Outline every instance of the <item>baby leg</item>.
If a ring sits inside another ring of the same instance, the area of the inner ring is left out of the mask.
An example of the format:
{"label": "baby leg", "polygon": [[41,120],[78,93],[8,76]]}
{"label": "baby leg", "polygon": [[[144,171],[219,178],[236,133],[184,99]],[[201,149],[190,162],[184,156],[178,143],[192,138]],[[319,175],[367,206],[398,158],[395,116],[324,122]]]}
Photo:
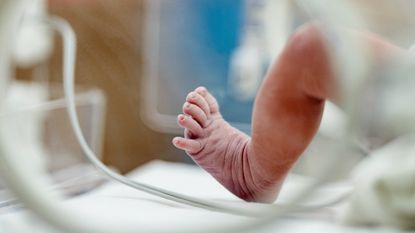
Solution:
{"label": "baby leg", "polygon": [[289,40],[277,61],[271,68],[258,92],[253,111],[252,132],[252,138],[248,146],[248,153],[251,158],[251,164],[255,168],[257,176],[266,179],[267,186],[262,186],[261,200],[269,201],[275,198],[287,173],[312,140],[318,129],[324,108],[325,99],[334,97],[336,93],[336,85],[326,50],[326,41],[316,26],[311,24],[299,28]]}

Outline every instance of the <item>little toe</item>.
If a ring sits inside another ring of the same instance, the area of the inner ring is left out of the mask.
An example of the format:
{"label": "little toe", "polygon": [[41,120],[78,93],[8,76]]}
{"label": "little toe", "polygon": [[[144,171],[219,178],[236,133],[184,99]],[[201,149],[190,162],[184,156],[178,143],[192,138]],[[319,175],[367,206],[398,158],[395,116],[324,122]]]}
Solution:
{"label": "little toe", "polygon": [[188,115],[190,116],[199,123],[201,127],[205,127],[207,124],[208,119],[204,111],[199,107],[193,104],[186,102],[183,106],[183,112]]}
{"label": "little toe", "polygon": [[205,98],[206,102],[207,102],[210,109],[210,113],[215,113],[219,112],[219,106],[217,101],[209,92],[205,87],[199,87],[194,90],[203,97]]}
{"label": "little toe", "polygon": [[199,124],[191,117],[181,114],[179,115],[178,116],[178,124],[189,131],[189,137],[191,134],[191,137],[197,137],[203,134],[203,130]]}
{"label": "little toe", "polygon": [[202,109],[209,118],[210,112],[210,108],[208,103],[205,98],[200,95],[199,93],[195,92],[190,92],[186,98],[187,103],[188,102],[196,105]]}
{"label": "little toe", "polygon": [[195,154],[199,152],[203,149],[202,143],[196,140],[192,139],[188,139],[180,137],[175,137],[172,142],[173,144],[176,148],[184,150],[190,154]]}

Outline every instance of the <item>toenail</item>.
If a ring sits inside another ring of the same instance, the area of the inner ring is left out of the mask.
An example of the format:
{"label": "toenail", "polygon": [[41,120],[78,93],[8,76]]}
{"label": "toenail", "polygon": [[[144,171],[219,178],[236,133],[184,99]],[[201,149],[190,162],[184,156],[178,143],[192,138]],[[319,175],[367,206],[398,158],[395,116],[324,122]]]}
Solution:
{"label": "toenail", "polygon": [[183,115],[180,115],[179,118],[179,120],[183,121],[185,118]]}
{"label": "toenail", "polygon": [[199,91],[201,93],[205,93],[206,92],[206,88],[204,87],[200,87],[196,89],[198,90],[196,91]]}

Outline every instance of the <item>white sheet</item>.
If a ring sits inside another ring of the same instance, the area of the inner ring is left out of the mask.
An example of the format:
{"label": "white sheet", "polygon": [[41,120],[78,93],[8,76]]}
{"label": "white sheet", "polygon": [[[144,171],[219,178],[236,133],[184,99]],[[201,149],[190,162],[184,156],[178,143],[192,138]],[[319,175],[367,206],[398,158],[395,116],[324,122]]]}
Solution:
{"label": "white sheet", "polygon": [[[212,225],[245,223],[250,222],[249,218],[203,210],[174,203],[133,189],[120,184],[110,183],[86,195],[67,201],[65,204],[91,217],[85,220],[92,223],[113,222],[120,225],[120,232],[124,224],[133,224],[139,226],[137,230],[145,228],[152,228],[161,230],[178,229],[185,229],[189,226],[201,226]],[[135,180],[194,196],[246,205],[227,191],[205,172],[199,168],[194,166],[158,161],[154,161],[133,171],[128,175]],[[327,209],[310,215],[293,218],[287,218],[254,232],[275,232],[278,228],[285,232],[367,232],[367,229],[360,229],[348,228],[334,224],[329,216],[335,214],[332,210]],[[32,232],[53,232],[50,228],[46,227],[26,212],[0,216],[0,232],[17,232],[16,228],[21,232],[27,232],[21,229],[25,226]],[[350,190],[350,186],[346,184],[334,184],[322,189],[305,203],[312,204],[324,201],[330,196],[336,196]],[[283,203],[289,200],[295,190],[300,188],[310,180],[297,176],[290,176],[282,190],[278,203]],[[380,229],[377,232],[396,232],[390,230]]]}

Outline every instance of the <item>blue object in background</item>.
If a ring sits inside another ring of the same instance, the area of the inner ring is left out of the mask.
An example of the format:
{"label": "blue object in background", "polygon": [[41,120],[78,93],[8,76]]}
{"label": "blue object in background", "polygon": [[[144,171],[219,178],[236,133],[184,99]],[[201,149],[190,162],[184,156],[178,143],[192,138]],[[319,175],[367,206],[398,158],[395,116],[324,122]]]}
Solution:
{"label": "blue object in background", "polygon": [[206,86],[216,97],[220,105],[222,113],[225,119],[231,122],[245,124],[245,132],[249,126],[251,120],[252,102],[239,102],[230,96],[227,91],[231,55],[238,46],[243,26],[244,0],[162,0],[161,18],[159,75],[163,85],[161,90],[163,94],[160,100],[160,112],[167,114],[180,111],[182,102],[174,102],[173,99],[184,100],[187,93],[200,85]]}

